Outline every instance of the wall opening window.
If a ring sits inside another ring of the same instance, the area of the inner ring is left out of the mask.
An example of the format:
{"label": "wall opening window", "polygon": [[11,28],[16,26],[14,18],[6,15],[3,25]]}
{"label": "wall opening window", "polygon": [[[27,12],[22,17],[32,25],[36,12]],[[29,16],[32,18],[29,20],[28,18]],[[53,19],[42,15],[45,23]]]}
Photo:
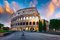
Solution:
{"label": "wall opening window", "polygon": [[28,20],[28,17],[25,18]]}
{"label": "wall opening window", "polygon": [[22,18],[21,19],[22,21]]}
{"label": "wall opening window", "polygon": [[28,18],[31,19],[32,19],[32,17]]}
{"label": "wall opening window", "polygon": [[23,22],[23,25],[25,25],[25,22]]}
{"label": "wall opening window", "polygon": [[35,25],[35,22],[33,22],[33,25]]}
{"label": "wall opening window", "polygon": [[28,22],[26,22],[26,25],[28,25]]}
{"label": "wall opening window", "polygon": [[25,12],[24,10],[23,13]]}
{"label": "wall opening window", "polygon": [[13,26],[13,24],[10,25]]}
{"label": "wall opening window", "polygon": [[22,25],[22,22],[19,24]]}
{"label": "wall opening window", "polygon": [[18,14],[20,14],[19,12]]}
{"label": "wall opening window", "polygon": [[19,26],[19,23],[18,24]]}
{"label": "wall opening window", "polygon": [[17,24],[18,23],[14,24],[17,25]]}
{"label": "wall opening window", "polygon": [[33,18],[35,18],[34,15]]}
{"label": "wall opening window", "polygon": [[38,21],[37,24],[38,26]]}
{"label": "wall opening window", "polygon": [[25,17],[22,19],[25,20]]}
{"label": "wall opening window", "polygon": [[32,25],[32,22],[30,22],[29,25]]}
{"label": "wall opening window", "polygon": [[19,20],[20,22],[20,17]]}

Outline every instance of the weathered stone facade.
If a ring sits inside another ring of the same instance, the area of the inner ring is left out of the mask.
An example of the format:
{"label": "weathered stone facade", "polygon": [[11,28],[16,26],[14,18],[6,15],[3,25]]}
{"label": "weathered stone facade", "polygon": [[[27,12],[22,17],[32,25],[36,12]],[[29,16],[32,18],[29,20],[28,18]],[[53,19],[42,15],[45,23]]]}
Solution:
{"label": "weathered stone facade", "polygon": [[36,8],[34,7],[30,7],[32,8],[27,8],[18,10],[17,12],[13,14],[11,20],[11,24],[12,30],[21,30],[19,31],[24,30],[29,31],[33,30],[34,31],[38,31],[38,24],[40,17],[40,16]]}

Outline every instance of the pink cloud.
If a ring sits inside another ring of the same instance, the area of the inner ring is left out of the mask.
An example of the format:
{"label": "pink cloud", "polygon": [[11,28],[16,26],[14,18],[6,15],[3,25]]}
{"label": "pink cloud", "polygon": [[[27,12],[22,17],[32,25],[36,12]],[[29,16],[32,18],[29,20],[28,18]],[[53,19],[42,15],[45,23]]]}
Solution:
{"label": "pink cloud", "polygon": [[52,16],[57,8],[60,7],[60,0],[51,0],[50,4],[48,5],[47,10],[46,17],[49,18]]}

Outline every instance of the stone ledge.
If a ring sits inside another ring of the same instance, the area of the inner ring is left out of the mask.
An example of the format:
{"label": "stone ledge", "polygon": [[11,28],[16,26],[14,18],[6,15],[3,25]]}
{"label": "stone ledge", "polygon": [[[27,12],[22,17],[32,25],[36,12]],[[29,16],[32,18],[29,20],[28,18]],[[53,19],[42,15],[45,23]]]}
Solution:
{"label": "stone ledge", "polygon": [[13,31],[11,32],[0,33],[0,37],[6,36],[11,34],[17,31]]}
{"label": "stone ledge", "polygon": [[0,37],[4,36],[5,33],[0,33]]}

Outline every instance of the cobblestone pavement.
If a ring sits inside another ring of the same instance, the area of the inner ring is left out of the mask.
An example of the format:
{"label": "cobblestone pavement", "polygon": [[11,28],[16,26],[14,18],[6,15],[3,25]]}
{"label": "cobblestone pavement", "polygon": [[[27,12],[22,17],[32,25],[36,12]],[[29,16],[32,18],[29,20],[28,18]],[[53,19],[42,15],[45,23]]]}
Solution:
{"label": "cobblestone pavement", "polygon": [[60,35],[55,35],[42,33],[30,32],[24,32],[24,36],[22,36],[22,32],[16,32],[14,33],[13,33],[10,35],[4,37],[0,37],[0,40],[60,40]]}

